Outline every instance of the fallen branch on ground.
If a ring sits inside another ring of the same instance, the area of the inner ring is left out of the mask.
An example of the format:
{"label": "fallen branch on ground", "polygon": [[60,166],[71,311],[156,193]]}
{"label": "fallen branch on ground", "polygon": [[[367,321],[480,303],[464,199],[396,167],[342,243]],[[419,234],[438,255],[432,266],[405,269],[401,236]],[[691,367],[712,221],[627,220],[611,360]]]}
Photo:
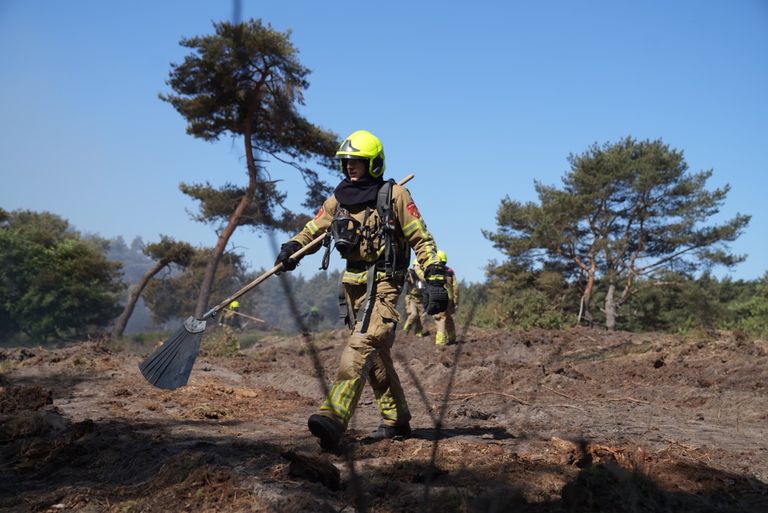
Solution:
{"label": "fallen branch on ground", "polygon": [[622,397],[618,398],[607,398],[604,400],[609,401],[627,401],[634,402],[642,404],[650,404],[650,402],[648,401],[637,399],[630,397]]}
{"label": "fallen branch on ground", "polygon": [[[642,400],[630,397],[620,397],[616,398],[606,398],[602,400],[609,401],[627,401],[634,402],[642,404],[652,404],[648,401]],[[575,398],[575,397],[567,395],[552,388],[544,385],[542,385],[542,389],[543,388],[563,397],[576,401],[589,402],[589,400]]]}
{"label": "fallen branch on ground", "polygon": [[[498,395],[510,398],[524,405],[530,406],[531,404],[511,394],[501,392],[489,391],[488,392],[466,393],[456,393],[448,394],[448,397],[459,398],[467,398],[474,397],[482,395]],[[431,393],[430,391],[429,395],[445,395],[441,393]]]}
{"label": "fallen branch on ground", "polygon": [[563,393],[551,388],[544,385],[542,385],[542,389],[543,388],[563,397],[566,398],[573,400],[578,400],[578,399]]}

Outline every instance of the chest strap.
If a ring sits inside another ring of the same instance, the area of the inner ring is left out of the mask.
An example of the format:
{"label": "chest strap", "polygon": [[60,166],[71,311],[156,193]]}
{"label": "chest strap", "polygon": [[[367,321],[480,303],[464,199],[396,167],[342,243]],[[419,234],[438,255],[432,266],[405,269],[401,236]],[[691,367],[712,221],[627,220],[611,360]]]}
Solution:
{"label": "chest strap", "polygon": [[392,191],[395,181],[391,179],[384,183],[378,192],[376,206],[381,222],[381,229],[383,233],[384,243],[384,271],[388,277],[392,277],[397,267],[397,252],[395,246],[397,223],[396,215],[392,207],[393,206]]}

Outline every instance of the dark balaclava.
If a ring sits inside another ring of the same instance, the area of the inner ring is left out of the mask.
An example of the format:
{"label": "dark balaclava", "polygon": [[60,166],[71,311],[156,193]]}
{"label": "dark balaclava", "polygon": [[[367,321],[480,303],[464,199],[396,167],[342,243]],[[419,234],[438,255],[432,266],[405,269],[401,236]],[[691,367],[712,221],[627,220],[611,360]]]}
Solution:
{"label": "dark balaclava", "polygon": [[348,207],[350,206],[371,203],[375,203],[378,191],[384,181],[382,176],[375,178],[366,172],[364,176],[359,180],[355,182],[351,181],[345,170],[345,177],[335,189],[334,194],[340,204]]}

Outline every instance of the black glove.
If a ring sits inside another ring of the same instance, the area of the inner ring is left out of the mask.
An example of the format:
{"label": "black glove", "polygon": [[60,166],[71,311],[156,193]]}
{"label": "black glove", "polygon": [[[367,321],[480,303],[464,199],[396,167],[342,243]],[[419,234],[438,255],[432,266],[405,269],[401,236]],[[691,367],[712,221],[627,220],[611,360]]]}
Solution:
{"label": "black glove", "polygon": [[275,274],[278,274],[283,271],[291,271],[296,268],[300,259],[294,259],[290,258],[292,254],[301,249],[302,245],[298,242],[293,240],[282,244],[281,249],[275,261],[275,265],[282,264],[282,269]]}
{"label": "black glove", "polygon": [[445,288],[445,280],[446,272],[444,264],[432,264],[425,269],[424,273],[426,284],[424,296],[424,307],[427,314],[432,315],[446,311],[449,300],[448,292]]}

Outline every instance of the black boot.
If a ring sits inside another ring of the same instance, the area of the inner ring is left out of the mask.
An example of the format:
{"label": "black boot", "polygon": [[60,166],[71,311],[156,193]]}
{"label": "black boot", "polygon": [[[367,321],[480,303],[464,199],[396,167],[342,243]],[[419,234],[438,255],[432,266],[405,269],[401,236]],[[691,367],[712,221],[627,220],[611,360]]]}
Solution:
{"label": "black boot", "polygon": [[394,426],[385,424],[381,424],[376,432],[370,437],[375,440],[389,439],[399,437],[408,438],[411,434],[411,428],[409,424],[397,425]]}
{"label": "black boot", "polygon": [[312,434],[320,439],[321,448],[325,450],[333,450],[338,446],[345,428],[342,423],[328,416],[317,414],[312,414],[308,420],[308,427]]}

